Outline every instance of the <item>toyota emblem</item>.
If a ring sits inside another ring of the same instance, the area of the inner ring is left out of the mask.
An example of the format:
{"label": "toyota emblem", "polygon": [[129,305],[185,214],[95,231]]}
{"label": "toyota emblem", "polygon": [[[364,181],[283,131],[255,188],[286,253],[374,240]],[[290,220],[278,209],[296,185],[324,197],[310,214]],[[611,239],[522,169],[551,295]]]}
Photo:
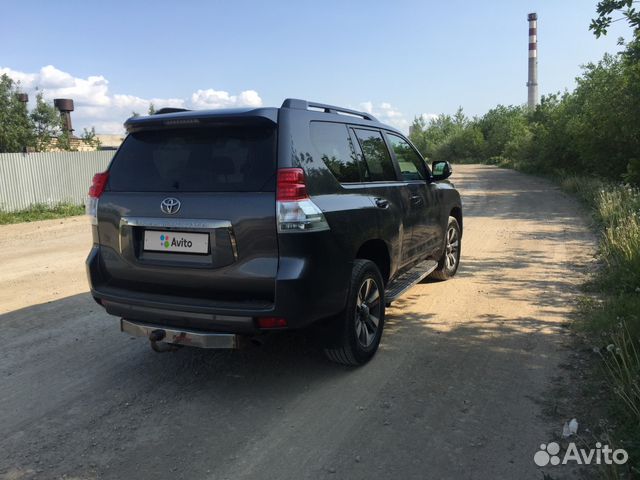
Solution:
{"label": "toyota emblem", "polygon": [[176,198],[170,197],[164,199],[161,203],[161,211],[167,214],[174,214],[178,212],[181,206],[181,202]]}

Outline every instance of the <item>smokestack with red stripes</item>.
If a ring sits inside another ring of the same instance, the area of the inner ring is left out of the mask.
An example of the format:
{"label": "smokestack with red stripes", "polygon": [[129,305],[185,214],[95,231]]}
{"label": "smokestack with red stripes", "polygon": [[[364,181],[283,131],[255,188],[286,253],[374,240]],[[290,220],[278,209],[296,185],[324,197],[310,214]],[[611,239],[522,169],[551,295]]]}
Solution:
{"label": "smokestack with red stripes", "polygon": [[537,13],[529,13],[527,18],[529,23],[529,37],[528,60],[528,80],[527,84],[528,90],[528,107],[533,110],[539,102],[538,95],[538,83],[537,60]]}

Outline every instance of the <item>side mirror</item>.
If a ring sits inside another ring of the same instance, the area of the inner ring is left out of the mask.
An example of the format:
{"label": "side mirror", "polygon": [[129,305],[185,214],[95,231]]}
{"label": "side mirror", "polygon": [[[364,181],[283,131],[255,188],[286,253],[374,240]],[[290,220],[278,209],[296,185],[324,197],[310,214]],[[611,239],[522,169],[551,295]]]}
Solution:
{"label": "side mirror", "polygon": [[452,173],[452,169],[450,163],[446,161],[434,161],[432,164],[432,172],[433,180],[436,181],[444,180],[450,177]]}

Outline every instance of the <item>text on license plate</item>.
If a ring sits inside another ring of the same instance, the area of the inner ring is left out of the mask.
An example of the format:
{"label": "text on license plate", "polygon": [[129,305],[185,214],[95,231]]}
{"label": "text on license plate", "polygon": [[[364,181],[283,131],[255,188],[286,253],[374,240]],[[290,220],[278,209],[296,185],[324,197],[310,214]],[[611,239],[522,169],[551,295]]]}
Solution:
{"label": "text on license plate", "polygon": [[205,254],[209,252],[209,234],[203,233],[193,233],[169,231],[164,231],[146,230],[144,233],[144,250],[151,251],[157,251],[176,252]]}

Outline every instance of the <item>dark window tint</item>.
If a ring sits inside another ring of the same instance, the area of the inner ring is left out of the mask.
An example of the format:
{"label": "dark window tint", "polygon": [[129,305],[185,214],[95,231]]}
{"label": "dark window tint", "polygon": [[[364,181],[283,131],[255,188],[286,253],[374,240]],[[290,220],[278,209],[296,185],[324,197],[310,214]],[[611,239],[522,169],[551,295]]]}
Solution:
{"label": "dark window tint", "polygon": [[356,129],[355,132],[359,141],[369,174],[370,181],[393,181],[397,180],[396,173],[388,150],[380,132],[376,131]]}
{"label": "dark window tint", "polygon": [[275,129],[252,127],[226,127],[145,131],[130,134],[115,157],[110,170],[109,187],[111,191],[160,191],[164,192],[177,191],[187,192],[204,191],[208,192],[223,191],[262,191],[275,189]]}
{"label": "dark window tint", "polygon": [[344,183],[360,181],[360,173],[358,163],[352,148],[346,125],[342,124],[325,122],[311,122],[310,130],[312,143],[323,161],[331,171],[338,181]]}
{"label": "dark window tint", "polygon": [[426,168],[423,161],[409,143],[402,138],[396,135],[387,133],[387,137],[391,147],[394,152],[400,168],[402,177],[405,180],[426,180]]}

